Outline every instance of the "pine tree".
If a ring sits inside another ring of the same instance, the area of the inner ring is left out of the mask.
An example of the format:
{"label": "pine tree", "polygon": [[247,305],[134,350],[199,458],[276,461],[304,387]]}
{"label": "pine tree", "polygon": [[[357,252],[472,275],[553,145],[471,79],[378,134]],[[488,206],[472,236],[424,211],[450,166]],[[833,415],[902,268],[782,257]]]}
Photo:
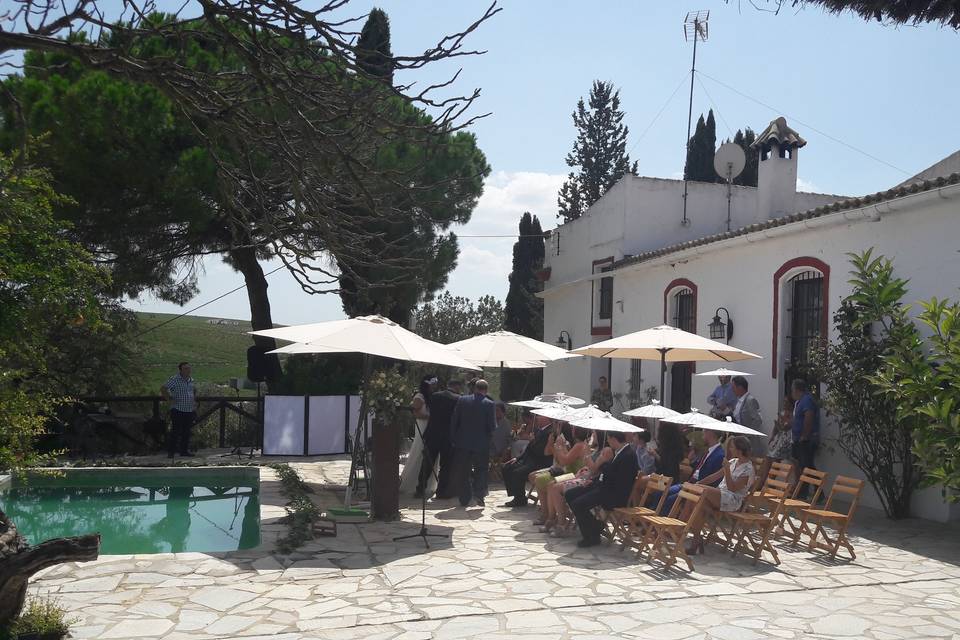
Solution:
{"label": "pine tree", "polygon": [[620,109],[619,90],[615,89],[611,82],[594,81],[590,93],[587,108],[582,98],[578,102],[576,111],[571,115],[578,134],[572,150],[566,157],[567,165],[578,170],[569,174],[558,195],[558,217],[567,222],[578,218],[627,172],[637,172],[636,162],[632,166],[626,148],[628,129],[622,122],[624,114]]}
{"label": "pine tree", "polygon": [[[542,267],[545,255],[545,244],[541,226],[537,217],[525,212],[519,222],[519,237],[513,248],[513,267],[509,279],[509,288],[505,305],[504,329],[522,335],[539,340],[543,340],[543,301],[534,295],[541,289],[536,273]],[[531,397],[542,389],[542,369],[517,369],[504,372],[501,390],[502,400],[521,400],[524,395]]]}
{"label": "pine tree", "polygon": [[378,8],[374,8],[370,13],[367,20],[362,29],[357,45],[357,64],[364,72],[373,77],[385,79],[392,83],[394,66],[390,43],[390,30],[389,19],[386,13]]}

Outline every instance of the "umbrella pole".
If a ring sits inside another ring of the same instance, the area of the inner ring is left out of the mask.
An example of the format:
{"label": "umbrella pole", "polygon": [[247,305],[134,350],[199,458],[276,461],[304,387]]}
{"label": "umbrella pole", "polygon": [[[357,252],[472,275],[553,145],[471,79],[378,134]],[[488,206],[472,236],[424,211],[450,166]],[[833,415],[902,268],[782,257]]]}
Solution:
{"label": "umbrella pole", "polygon": [[355,483],[359,485],[359,480],[357,476],[358,467],[363,469],[364,481],[367,491],[367,497],[372,506],[371,486],[369,482],[369,466],[366,459],[367,419],[368,382],[372,366],[372,357],[368,354],[364,354],[362,371],[361,400],[357,426],[354,436],[351,465],[345,497],[345,508],[351,507],[352,491]]}
{"label": "umbrella pole", "polygon": [[665,362],[666,350],[661,348],[660,353],[661,357],[660,362],[660,389],[659,393],[660,395],[659,399],[662,405],[664,402],[664,392],[665,376],[666,364]]}

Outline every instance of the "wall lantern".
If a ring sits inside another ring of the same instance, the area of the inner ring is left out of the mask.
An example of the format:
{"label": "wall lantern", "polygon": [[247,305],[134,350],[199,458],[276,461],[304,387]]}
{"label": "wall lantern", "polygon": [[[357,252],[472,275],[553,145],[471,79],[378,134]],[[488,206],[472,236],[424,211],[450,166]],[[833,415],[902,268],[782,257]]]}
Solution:
{"label": "wall lantern", "polygon": [[[723,307],[719,307],[716,311],[713,320],[709,325],[710,338],[716,340],[725,339],[728,345],[733,336],[733,324],[727,309]],[[726,315],[726,324],[721,320],[720,313],[722,310]]]}
{"label": "wall lantern", "polygon": [[568,350],[572,350],[572,340],[570,334],[566,331],[561,330],[560,334],[555,343],[557,347]]}

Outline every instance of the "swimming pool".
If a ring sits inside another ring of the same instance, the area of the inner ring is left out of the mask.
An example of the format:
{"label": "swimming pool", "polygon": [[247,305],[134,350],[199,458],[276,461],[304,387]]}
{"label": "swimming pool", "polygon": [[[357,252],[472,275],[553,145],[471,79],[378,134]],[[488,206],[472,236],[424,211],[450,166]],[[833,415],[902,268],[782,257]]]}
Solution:
{"label": "swimming pool", "polygon": [[0,506],[32,545],[51,538],[97,532],[101,533],[101,554],[144,554],[187,551],[220,552],[252,548],[260,544],[259,469],[254,467],[200,468],[95,468],[66,470],[62,475],[29,474],[0,492]]}

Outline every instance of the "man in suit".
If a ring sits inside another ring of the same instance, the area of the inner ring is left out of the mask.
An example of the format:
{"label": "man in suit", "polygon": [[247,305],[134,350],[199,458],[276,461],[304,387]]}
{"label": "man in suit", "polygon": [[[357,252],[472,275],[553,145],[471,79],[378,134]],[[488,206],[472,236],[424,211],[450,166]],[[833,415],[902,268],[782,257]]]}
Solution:
{"label": "man in suit", "polygon": [[433,471],[435,461],[439,461],[438,479],[436,493],[437,497],[443,499],[454,497],[449,483],[452,466],[452,451],[450,443],[450,431],[451,421],[457,402],[461,396],[462,382],[456,379],[449,379],[445,390],[434,392],[431,396],[431,411],[423,437],[425,447],[415,496],[421,498],[429,481],[430,475]]}
{"label": "man in suit", "polygon": [[535,417],[534,436],[520,456],[511,460],[505,464],[502,470],[502,474],[507,493],[513,499],[503,505],[507,507],[523,507],[527,505],[526,490],[527,478],[531,472],[550,467],[553,462],[553,457],[545,453],[551,433],[550,422],[541,416]]}
{"label": "man in suit", "polygon": [[488,385],[485,380],[480,379],[475,382],[473,395],[460,396],[455,406],[451,421],[450,430],[451,442],[455,452],[456,467],[454,471],[458,483],[452,485],[460,491],[459,498],[460,504],[465,508],[473,497],[478,506],[484,506],[484,499],[487,493],[487,475],[489,464],[489,453],[491,436],[496,427],[495,403],[487,397]]}
{"label": "man in suit", "polygon": [[[733,419],[735,423],[763,432],[763,421],[758,400],[748,392],[748,380],[743,376],[735,376],[732,380],[733,390],[737,400],[733,413]],[[752,436],[751,441],[754,455],[762,455],[766,437]]]}
{"label": "man in suit", "polygon": [[[724,458],[724,450],[720,439],[721,433],[710,430],[703,430],[703,436],[704,442],[707,447],[701,456],[694,462],[692,475],[688,481],[692,483],[706,484],[717,487],[723,475],[713,478],[722,469]],[[665,515],[670,512],[683,483],[675,483],[670,488],[662,510]]]}
{"label": "man in suit", "polygon": [[607,444],[614,451],[612,459],[603,465],[599,477],[585,491],[577,493],[569,505],[575,516],[583,538],[578,543],[578,547],[588,547],[599,544],[604,525],[593,513],[596,507],[610,510],[627,505],[638,470],[638,466],[636,456],[627,442],[625,434],[617,432],[607,432]]}

